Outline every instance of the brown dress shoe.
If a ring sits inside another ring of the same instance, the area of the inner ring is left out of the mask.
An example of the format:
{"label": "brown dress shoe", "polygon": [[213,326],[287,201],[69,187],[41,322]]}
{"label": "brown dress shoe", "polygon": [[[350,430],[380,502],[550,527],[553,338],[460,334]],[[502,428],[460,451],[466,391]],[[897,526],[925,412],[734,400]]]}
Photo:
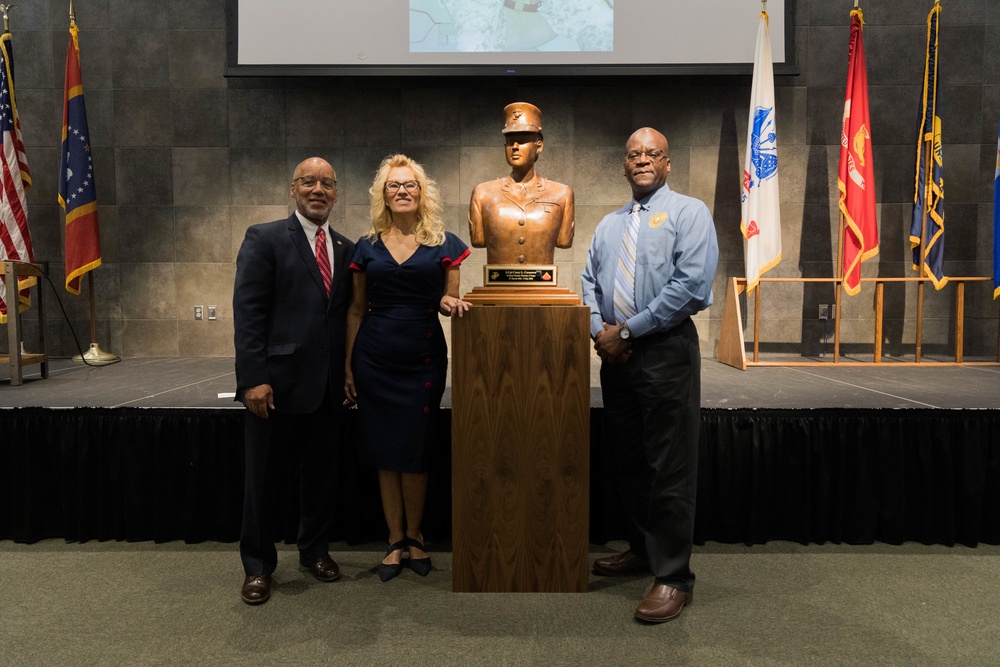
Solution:
{"label": "brown dress shoe", "polygon": [[607,576],[615,576],[639,574],[646,574],[650,572],[647,559],[630,550],[610,557],[596,559],[593,564],[593,570],[595,574]]}
{"label": "brown dress shoe", "polygon": [[341,574],[338,564],[328,555],[325,555],[313,562],[309,563],[305,562],[300,559],[300,564],[304,569],[308,569],[317,580],[324,582],[331,582],[340,578]]}
{"label": "brown dress shoe", "polygon": [[647,593],[635,610],[635,617],[642,620],[653,623],[660,623],[670,621],[678,617],[686,605],[690,603],[693,596],[692,592],[681,591],[668,585],[654,583],[652,587]]}
{"label": "brown dress shoe", "polygon": [[244,602],[249,605],[256,605],[265,603],[269,600],[271,593],[271,575],[256,575],[254,576],[246,576],[241,591],[241,597]]}

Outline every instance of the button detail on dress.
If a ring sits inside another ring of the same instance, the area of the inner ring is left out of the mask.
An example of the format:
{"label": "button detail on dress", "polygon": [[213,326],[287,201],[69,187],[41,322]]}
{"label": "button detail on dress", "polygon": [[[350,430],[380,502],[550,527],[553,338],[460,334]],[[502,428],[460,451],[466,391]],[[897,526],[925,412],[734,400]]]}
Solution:
{"label": "button detail on dress", "polygon": [[524,245],[526,239],[523,236],[518,238],[518,244]]}
{"label": "button detail on dress", "polygon": [[526,261],[526,256],[522,254],[517,257],[519,263],[524,264]]}

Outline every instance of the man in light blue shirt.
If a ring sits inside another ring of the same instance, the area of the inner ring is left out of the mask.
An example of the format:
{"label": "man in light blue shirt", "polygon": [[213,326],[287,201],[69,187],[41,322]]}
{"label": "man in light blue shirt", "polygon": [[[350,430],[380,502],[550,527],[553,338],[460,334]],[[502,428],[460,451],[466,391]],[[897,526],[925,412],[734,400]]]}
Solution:
{"label": "man in light blue shirt", "polygon": [[652,128],[642,128],[628,138],[623,171],[634,196],[629,204],[605,217],[596,229],[582,278],[584,303],[591,309],[591,333],[600,359],[605,428],[604,451],[612,462],[622,503],[627,515],[630,549],[620,555],[594,560],[594,572],[602,575],[653,574],[654,584],[635,610],[635,617],[650,623],[674,620],[691,599],[695,576],[689,567],[693,538],[700,417],[700,352],[698,334],[690,316],[712,305],[712,284],[718,261],[718,248],[713,219],[704,202],[674,192],[665,184],[671,168],[666,137]]}

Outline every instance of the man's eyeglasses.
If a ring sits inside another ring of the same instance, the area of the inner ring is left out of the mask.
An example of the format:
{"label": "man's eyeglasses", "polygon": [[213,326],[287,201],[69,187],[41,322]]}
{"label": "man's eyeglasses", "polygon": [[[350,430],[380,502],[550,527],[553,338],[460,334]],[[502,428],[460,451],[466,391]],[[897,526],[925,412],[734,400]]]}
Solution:
{"label": "man's eyeglasses", "polygon": [[653,149],[654,150],[632,151],[626,153],[626,161],[633,163],[638,162],[644,154],[650,162],[659,162],[667,156],[664,151]]}
{"label": "man's eyeglasses", "polygon": [[306,188],[313,188],[318,182],[324,190],[332,191],[335,187],[338,181],[331,179],[320,179],[310,176],[294,178],[292,183],[297,182],[302,186]]}
{"label": "man's eyeglasses", "polygon": [[420,185],[418,181],[412,180],[402,182],[392,181],[387,181],[385,185],[385,191],[391,195],[396,194],[400,188],[404,189],[407,193],[414,194],[419,191]]}

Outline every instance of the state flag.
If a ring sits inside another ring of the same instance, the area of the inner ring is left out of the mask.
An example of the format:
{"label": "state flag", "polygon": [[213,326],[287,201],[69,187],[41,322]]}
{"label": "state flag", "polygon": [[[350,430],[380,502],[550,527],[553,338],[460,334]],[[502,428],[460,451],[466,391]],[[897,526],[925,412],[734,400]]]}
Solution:
{"label": "state flag", "polygon": [[94,179],[93,159],[84,99],[79,56],[78,29],[74,22],[69,28],[70,36],[66,62],[61,154],[58,189],[58,201],[66,213],[65,228],[66,290],[79,295],[81,277],[101,264],[101,258],[96,189]]}

